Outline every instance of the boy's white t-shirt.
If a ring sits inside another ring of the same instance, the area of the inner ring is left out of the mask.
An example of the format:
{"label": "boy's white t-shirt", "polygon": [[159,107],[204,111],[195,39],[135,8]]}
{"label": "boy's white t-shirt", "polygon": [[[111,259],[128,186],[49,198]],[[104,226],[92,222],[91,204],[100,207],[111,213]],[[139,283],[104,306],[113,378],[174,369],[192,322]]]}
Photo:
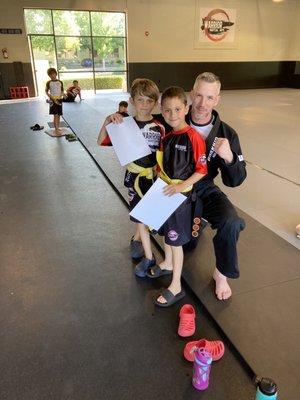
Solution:
{"label": "boy's white t-shirt", "polygon": [[62,82],[60,80],[56,80],[54,81],[50,80],[49,83],[49,87],[50,93],[51,95],[56,97],[60,97],[62,93]]}
{"label": "boy's white t-shirt", "polygon": [[206,140],[213,127],[214,121],[214,115],[211,120],[208,124],[204,125],[194,125],[192,121],[190,121],[190,126],[198,132],[201,136],[203,140]]}

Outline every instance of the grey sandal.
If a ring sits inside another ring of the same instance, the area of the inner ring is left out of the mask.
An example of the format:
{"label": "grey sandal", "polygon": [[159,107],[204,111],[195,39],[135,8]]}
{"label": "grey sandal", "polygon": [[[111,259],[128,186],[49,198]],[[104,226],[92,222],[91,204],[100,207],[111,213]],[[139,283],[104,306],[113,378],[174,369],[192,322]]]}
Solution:
{"label": "grey sandal", "polygon": [[173,270],[161,269],[159,265],[152,266],[154,267],[149,268],[146,274],[148,278],[154,279],[158,278],[162,276],[172,275],[173,274]]}
{"label": "grey sandal", "polygon": [[[182,291],[175,295],[170,291],[171,290],[166,289],[158,296],[155,302],[156,305],[162,307],[168,307],[174,304],[186,296],[184,295],[186,294],[184,290],[180,290]],[[159,296],[163,296],[166,301],[166,303],[162,303],[158,301]]]}

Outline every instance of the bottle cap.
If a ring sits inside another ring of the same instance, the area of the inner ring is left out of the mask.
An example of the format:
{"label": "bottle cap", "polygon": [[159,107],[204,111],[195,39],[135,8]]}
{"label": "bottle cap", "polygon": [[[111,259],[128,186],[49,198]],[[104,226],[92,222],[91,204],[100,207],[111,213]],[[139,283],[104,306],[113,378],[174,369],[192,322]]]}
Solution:
{"label": "bottle cap", "polygon": [[273,395],[277,393],[277,386],[275,382],[270,378],[261,378],[260,382],[259,380],[258,386],[261,392],[266,395],[269,396]]}

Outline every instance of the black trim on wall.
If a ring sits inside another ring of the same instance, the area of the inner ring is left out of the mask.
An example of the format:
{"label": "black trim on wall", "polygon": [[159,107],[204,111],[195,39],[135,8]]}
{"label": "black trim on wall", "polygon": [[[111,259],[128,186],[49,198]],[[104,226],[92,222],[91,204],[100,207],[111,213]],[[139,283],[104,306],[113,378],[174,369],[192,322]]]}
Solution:
{"label": "black trim on wall", "polygon": [[195,79],[198,74],[205,71],[209,71],[213,72],[220,77],[223,89],[243,89],[266,88],[272,88],[288,86],[289,87],[300,87],[295,85],[300,82],[299,77],[295,79],[295,71],[296,61],[271,61],[269,62],[193,62],[181,63],[177,62],[171,63],[129,63],[129,85],[135,79],[139,77],[144,77],[154,80],[159,86],[160,90],[164,90],[167,86],[176,85],[180,86],[189,91],[192,87]]}

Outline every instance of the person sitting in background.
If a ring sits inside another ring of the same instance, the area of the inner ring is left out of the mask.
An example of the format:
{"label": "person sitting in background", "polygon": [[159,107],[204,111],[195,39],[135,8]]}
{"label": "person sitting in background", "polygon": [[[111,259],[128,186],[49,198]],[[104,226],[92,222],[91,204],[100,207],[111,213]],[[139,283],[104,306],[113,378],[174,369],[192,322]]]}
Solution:
{"label": "person sitting in background", "polygon": [[82,100],[81,95],[81,88],[80,88],[77,80],[73,80],[73,85],[68,88],[67,87],[66,96],[63,101],[68,102],[74,102],[78,94],[80,101]]}

